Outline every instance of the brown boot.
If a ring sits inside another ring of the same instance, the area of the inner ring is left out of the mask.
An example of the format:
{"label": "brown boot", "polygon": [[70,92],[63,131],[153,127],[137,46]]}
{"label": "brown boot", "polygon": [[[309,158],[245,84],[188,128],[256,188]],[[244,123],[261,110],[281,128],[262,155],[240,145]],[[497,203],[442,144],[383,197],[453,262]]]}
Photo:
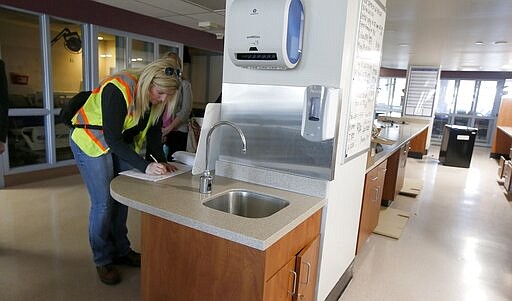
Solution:
{"label": "brown boot", "polygon": [[116,267],[111,264],[106,264],[108,265],[98,266],[96,267],[97,271],[99,277],[102,282],[108,285],[113,285],[118,284],[121,280],[120,274],[119,273]]}

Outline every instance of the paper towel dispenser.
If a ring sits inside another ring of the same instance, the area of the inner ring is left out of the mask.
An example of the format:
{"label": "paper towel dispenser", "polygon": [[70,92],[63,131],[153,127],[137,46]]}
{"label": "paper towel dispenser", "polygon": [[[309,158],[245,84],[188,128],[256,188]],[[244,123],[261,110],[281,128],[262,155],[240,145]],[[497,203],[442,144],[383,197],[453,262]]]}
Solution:
{"label": "paper towel dispenser", "polygon": [[338,101],[338,89],[330,89],[324,86],[318,85],[311,85],[306,88],[304,97],[302,123],[301,128],[301,136],[310,141],[317,142],[333,139],[336,131],[337,123]]}
{"label": "paper towel dispenser", "polygon": [[226,41],[230,59],[236,66],[259,69],[291,69],[297,65],[301,57],[304,26],[304,9],[301,0],[233,0],[227,15]]}

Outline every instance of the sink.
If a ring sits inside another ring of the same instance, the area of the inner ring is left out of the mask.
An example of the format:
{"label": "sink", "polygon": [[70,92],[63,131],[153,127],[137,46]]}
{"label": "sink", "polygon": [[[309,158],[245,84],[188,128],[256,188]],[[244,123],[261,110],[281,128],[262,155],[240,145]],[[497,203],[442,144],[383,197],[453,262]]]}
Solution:
{"label": "sink", "polygon": [[213,209],[240,216],[251,218],[258,218],[267,217],[275,213],[289,205],[288,201],[275,197],[251,191],[243,190],[229,190],[206,201],[203,205]]}

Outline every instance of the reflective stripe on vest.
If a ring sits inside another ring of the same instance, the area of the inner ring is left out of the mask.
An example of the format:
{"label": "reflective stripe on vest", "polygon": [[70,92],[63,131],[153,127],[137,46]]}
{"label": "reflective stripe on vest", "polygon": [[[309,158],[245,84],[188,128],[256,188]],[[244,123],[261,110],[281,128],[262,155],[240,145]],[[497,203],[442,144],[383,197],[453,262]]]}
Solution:
{"label": "reflective stripe on vest", "polygon": [[[128,113],[124,120],[123,131],[138,125],[133,118],[134,104],[134,100],[136,92],[137,82],[137,78],[132,74],[125,72],[115,77],[109,78],[102,82],[98,88],[93,91],[85,104],[72,119],[72,124],[83,125],[97,125],[102,126],[101,94],[106,85],[110,83],[114,84],[122,93],[126,103]],[[103,130],[76,127],[71,137],[76,144],[88,155],[92,157],[98,157],[108,152],[109,148],[105,140],[104,134]]]}

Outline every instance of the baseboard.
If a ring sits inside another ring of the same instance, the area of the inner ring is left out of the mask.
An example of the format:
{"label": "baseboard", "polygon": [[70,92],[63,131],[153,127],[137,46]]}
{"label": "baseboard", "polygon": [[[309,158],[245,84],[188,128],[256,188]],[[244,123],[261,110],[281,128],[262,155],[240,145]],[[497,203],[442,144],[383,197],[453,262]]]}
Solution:
{"label": "baseboard", "polygon": [[27,172],[9,175],[5,175],[5,187],[15,186],[18,185],[36,182],[53,178],[56,178],[75,174],[80,173],[76,165],[70,165],[68,166],[58,167],[49,169],[34,171]]}
{"label": "baseboard", "polygon": [[342,275],[334,287],[326,298],[325,301],[337,301],[343,293],[353,276],[353,269],[354,261],[352,261],[348,268],[346,270]]}

